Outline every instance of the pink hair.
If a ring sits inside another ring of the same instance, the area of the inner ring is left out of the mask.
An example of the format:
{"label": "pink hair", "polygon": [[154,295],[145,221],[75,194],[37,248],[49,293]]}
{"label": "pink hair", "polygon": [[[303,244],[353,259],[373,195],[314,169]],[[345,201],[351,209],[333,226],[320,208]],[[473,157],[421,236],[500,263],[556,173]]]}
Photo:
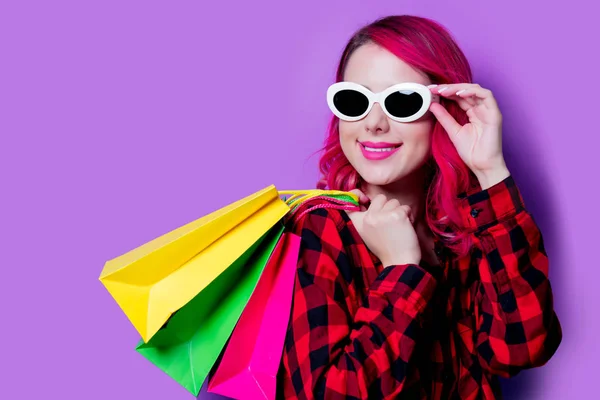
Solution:
{"label": "pink hair", "polygon": [[[432,83],[470,83],[472,79],[471,69],[463,53],[447,30],[437,22],[423,17],[401,15],[381,18],[357,31],[349,41],[344,50],[337,69],[336,82],[342,81],[348,59],[357,48],[368,43],[374,43],[386,49],[414,68],[428,75]],[[469,237],[462,228],[461,218],[457,211],[458,197],[466,193],[478,184],[476,179],[459,155],[442,126],[436,122],[432,134],[432,142],[433,172],[429,178],[426,205],[426,221],[432,232],[442,239],[447,247],[461,256],[467,254],[471,245]],[[346,158],[340,146],[338,126],[339,119],[333,115],[328,127],[328,132],[319,162],[319,168],[322,176],[316,187],[320,189],[342,190],[346,191],[361,187],[362,179]],[[441,99],[441,103],[459,123],[464,124],[467,120],[466,115],[455,102]]]}

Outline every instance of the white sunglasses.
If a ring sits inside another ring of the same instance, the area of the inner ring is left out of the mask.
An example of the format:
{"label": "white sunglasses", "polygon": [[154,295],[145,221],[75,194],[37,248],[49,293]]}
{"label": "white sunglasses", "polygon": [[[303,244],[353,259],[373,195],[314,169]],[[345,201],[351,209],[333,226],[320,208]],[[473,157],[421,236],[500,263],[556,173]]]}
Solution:
{"label": "white sunglasses", "polygon": [[401,83],[392,86],[379,93],[374,93],[362,85],[352,82],[338,82],[331,85],[327,91],[327,100],[329,108],[339,119],[347,121],[356,121],[365,117],[370,112],[375,102],[379,103],[388,117],[395,121],[402,122],[412,122],[423,116],[427,111],[432,101],[439,102],[439,96],[432,94],[427,86],[421,84],[409,82]]}

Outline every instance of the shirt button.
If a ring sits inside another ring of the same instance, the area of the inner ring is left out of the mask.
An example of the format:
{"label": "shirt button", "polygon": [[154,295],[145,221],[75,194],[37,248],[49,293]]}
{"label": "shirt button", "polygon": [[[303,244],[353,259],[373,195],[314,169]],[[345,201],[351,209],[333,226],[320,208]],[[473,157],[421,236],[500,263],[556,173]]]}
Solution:
{"label": "shirt button", "polygon": [[479,210],[474,208],[474,209],[471,210],[470,215],[474,218],[476,218],[478,215],[480,211]]}

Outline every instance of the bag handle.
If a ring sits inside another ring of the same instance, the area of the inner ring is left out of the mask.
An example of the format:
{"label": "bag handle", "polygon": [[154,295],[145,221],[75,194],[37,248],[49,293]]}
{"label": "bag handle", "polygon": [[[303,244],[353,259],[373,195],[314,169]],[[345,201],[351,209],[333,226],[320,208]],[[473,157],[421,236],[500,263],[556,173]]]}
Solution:
{"label": "bag handle", "polygon": [[309,201],[309,200],[318,199],[328,200],[328,203],[317,204],[304,210],[297,218],[299,219],[305,214],[315,209],[324,208],[330,208],[354,211],[360,210],[358,196],[352,193],[344,191],[311,189],[313,190],[295,190],[277,191],[281,195],[291,195],[290,197],[284,200],[291,210],[287,217],[291,217],[299,208],[299,206]]}

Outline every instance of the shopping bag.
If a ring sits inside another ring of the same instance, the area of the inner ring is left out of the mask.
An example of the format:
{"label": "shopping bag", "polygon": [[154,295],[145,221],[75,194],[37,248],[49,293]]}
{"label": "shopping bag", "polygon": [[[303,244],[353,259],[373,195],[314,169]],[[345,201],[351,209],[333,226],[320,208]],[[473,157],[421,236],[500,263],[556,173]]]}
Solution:
{"label": "shopping bag", "polygon": [[293,288],[300,243],[300,237],[292,233],[284,233],[280,240],[259,281],[231,336],[218,367],[209,382],[208,392],[239,399],[275,399],[276,377],[279,366],[291,308]]}
{"label": "shopping bag", "polygon": [[[164,235],[105,264],[100,279],[143,338],[135,349],[195,395],[223,349],[282,233],[283,223],[290,218],[298,217],[299,206],[308,200],[325,196],[344,207],[356,208],[357,200],[355,195],[345,192],[315,190],[278,192],[272,185],[256,193]],[[291,195],[288,199],[281,200],[280,195]]]}
{"label": "shopping bag", "polygon": [[[280,270],[287,278],[282,277],[277,290],[283,302],[270,304],[270,308],[275,312],[277,305],[287,310],[276,318],[279,327],[289,315],[293,281],[299,246],[288,234],[285,240],[280,240],[284,227],[283,218],[271,229],[240,258],[205,288],[198,293],[195,298],[173,314],[164,327],[157,332],[148,342],[141,340],[136,350],[193,394],[197,395],[204,381],[222,352],[253,292],[258,300],[267,298],[272,286],[268,281],[274,278],[273,274],[285,260],[286,269]],[[278,330],[281,335],[272,337],[273,343],[266,343],[262,338],[256,342],[256,352],[268,354],[280,353],[276,358],[255,360],[253,366],[265,371],[258,389],[264,387],[267,392],[274,391],[276,368],[272,362],[278,362],[283,345],[285,327]],[[304,212],[322,205],[315,201],[317,197],[325,195],[320,191],[301,193],[295,192],[284,203],[290,209],[286,217],[298,216],[299,205],[313,199],[315,205]],[[271,266],[261,288],[256,287],[267,265]],[[345,200],[331,197],[329,201],[344,204]],[[222,241],[223,247],[236,238],[232,237]],[[281,344],[273,346],[279,337]],[[285,288],[283,282],[287,282],[287,294]],[[228,359],[234,357],[230,351]],[[341,198],[346,199],[348,195],[344,194]],[[266,351],[270,344],[270,351]]]}
{"label": "shopping bag", "polygon": [[279,223],[223,273],[188,303],[172,315],[164,326],[146,343],[142,340],[138,345],[136,350],[193,394],[197,395],[210,371],[223,349],[252,294],[269,260],[275,255],[274,251],[283,231],[283,225]]}
{"label": "shopping bag", "polygon": [[121,256],[106,262],[99,279],[113,297],[139,333],[144,341],[148,342],[155,333],[159,330],[172,314],[187,303],[219,276],[275,225],[290,209],[288,205],[282,201],[275,187],[272,185],[266,188],[210,214],[185,225],[153,240]]}

